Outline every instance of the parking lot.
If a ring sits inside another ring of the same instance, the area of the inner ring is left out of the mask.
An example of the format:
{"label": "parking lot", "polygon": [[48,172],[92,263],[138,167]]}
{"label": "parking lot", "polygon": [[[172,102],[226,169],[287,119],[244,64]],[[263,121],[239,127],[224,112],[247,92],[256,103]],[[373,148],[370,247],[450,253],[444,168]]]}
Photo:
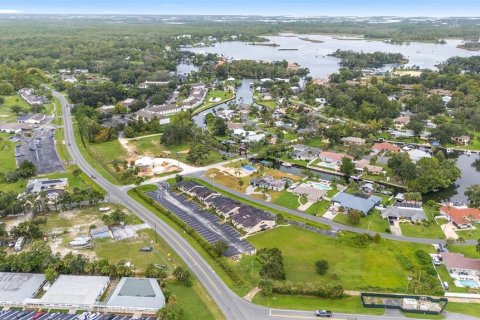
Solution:
{"label": "parking lot", "polygon": [[[6,311],[0,311],[0,320],[30,320],[34,319],[39,320],[88,320],[128,320],[133,319],[132,316],[119,315],[109,314],[91,313],[77,314],[55,313],[50,313],[40,314],[36,311],[27,311],[10,310]],[[144,317],[140,319],[149,320],[154,320],[154,317]]]}
{"label": "parking lot", "polygon": [[16,152],[17,165],[26,160],[31,161],[36,166],[38,174],[43,174],[61,171],[65,170],[63,164],[56,150],[54,138],[54,127],[50,126],[43,126],[38,128],[34,129],[32,138],[23,138],[17,145]]}
{"label": "parking lot", "polygon": [[244,253],[253,253],[255,249],[247,241],[240,239],[240,233],[231,226],[222,222],[220,218],[205,210],[198,204],[192,201],[187,200],[184,196],[176,194],[165,188],[160,187],[155,191],[145,193],[151,198],[173,213],[210,243],[213,244],[219,241],[224,241],[228,244],[228,248],[224,255],[229,257]]}

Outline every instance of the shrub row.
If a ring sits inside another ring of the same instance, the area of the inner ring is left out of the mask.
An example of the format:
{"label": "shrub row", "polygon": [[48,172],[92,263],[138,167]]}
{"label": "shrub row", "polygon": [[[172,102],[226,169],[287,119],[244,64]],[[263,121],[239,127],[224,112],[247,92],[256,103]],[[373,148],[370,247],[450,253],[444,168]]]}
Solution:
{"label": "shrub row", "polygon": [[156,202],[151,198],[136,189],[132,189],[134,193],[151,206],[155,208],[158,212],[166,216],[185,231],[189,235],[197,241],[200,245],[215,261],[226,273],[233,281],[235,285],[240,287],[244,285],[244,281],[240,277],[232,268],[229,264],[224,257],[219,257],[213,246],[209,243],[191,227],[187,225],[184,221],[179,218],[170,211],[166,209]]}
{"label": "shrub row", "polygon": [[415,253],[417,259],[423,270],[428,274],[434,276],[438,275],[437,274],[435,267],[433,265],[431,256],[425,251],[423,250],[416,250]]}
{"label": "shrub row", "polygon": [[293,285],[276,282],[273,286],[272,291],[274,293],[288,295],[299,295],[314,296],[324,298],[344,298],[344,289],[342,285],[338,284],[327,284],[323,286],[316,285],[310,284],[305,285],[299,284]]}

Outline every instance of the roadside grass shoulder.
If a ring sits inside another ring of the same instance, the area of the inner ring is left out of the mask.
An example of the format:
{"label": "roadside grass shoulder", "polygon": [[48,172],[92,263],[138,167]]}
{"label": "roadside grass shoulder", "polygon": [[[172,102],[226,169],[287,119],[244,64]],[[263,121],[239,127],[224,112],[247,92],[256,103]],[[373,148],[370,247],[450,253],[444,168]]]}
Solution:
{"label": "roadside grass shoulder", "polygon": [[449,312],[452,312],[464,314],[480,318],[480,304],[476,303],[465,303],[449,302],[446,307],[445,310]]}
{"label": "roadside grass shoulder", "polygon": [[114,172],[111,172],[104,167],[94,156],[94,155],[90,153],[88,146],[84,145],[79,133],[77,124],[74,124],[75,136],[75,140],[80,152],[87,162],[98,172],[105,178],[110,182],[114,184],[119,185],[120,183]]}
{"label": "roadside grass shoulder", "polygon": [[329,310],[333,313],[354,313],[376,315],[383,315],[386,310],[382,309],[364,308],[361,301],[360,297],[353,296],[340,299],[330,299],[306,296],[291,296],[275,294],[268,296],[259,293],[254,297],[253,302],[257,304],[272,308],[299,310],[312,310],[312,318],[313,316],[314,310],[323,309]]}

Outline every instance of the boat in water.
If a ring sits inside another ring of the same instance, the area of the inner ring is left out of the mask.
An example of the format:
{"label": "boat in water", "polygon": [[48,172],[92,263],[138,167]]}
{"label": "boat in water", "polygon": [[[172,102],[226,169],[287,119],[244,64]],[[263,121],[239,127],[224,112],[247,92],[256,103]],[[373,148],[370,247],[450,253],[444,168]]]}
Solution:
{"label": "boat in water", "polygon": [[471,151],[467,150],[465,153],[465,155],[469,156],[467,157],[471,156],[472,152],[471,154]]}
{"label": "boat in water", "polygon": [[292,164],[291,164],[287,162],[282,162],[282,165],[285,167],[292,167]]}

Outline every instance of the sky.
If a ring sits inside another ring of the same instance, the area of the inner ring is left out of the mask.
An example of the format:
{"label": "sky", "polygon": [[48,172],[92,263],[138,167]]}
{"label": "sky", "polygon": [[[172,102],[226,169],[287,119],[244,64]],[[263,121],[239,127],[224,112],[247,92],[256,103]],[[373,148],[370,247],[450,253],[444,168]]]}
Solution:
{"label": "sky", "polygon": [[120,14],[213,15],[262,15],[271,16],[278,15],[301,16],[421,16],[438,17],[461,16],[480,16],[480,0],[74,0],[0,0],[0,13],[28,13],[51,14]]}

